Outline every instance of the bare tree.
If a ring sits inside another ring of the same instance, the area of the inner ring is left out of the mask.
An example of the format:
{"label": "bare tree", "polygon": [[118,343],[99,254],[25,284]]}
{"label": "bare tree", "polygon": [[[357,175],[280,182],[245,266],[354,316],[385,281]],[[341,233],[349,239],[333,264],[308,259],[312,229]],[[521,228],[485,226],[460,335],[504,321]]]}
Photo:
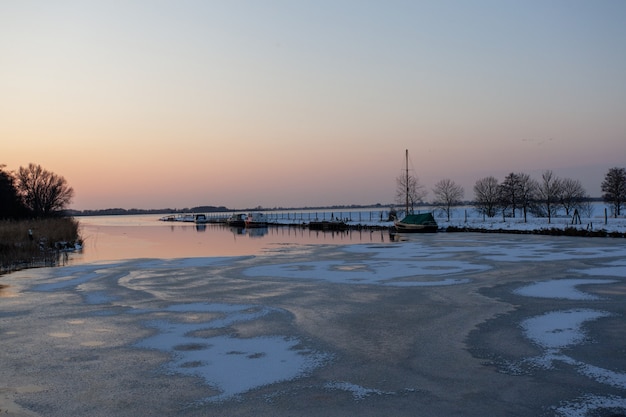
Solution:
{"label": "bare tree", "polygon": [[433,191],[435,198],[434,204],[442,208],[445,212],[447,216],[447,220],[450,221],[451,207],[460,204],[464,194],[464,189],[453,181],[449,179],[443,179],[435,184]]}
{"label": "bare tree", "polygon": [[396,193],[396,202],[400,205],[404,206],[408,203],[408,210],[412,213],[416,204],[423,201],[427,194],[426,188],[421,184],[416,176],[403,174],[398,176],[396,179],[397,188]]}
{"label": "bare tree", "polygon": [[561,194],[562,192],[562,182],[559,178],[555,176],[551,170],[546,170],[542,175],[537,191],[538,199],[538,207],[537,207],[542,214],[548,217],[548,223],[551,223],[551,219],[557,212]]}
{"label": "bare tree", "polygon": [[499,187],[500,197],[500,202],[503,213],[504,217],[509,207],[511,210],[511,217],[515,218],[517,208],[520,202],[520,182],[518,174],[509,173]]}
{"label": "bare tree", "polygon": [[489,217],[494,217],[500,201],[498,181],[495,177],[489,176],[478,180],[474,186],[474,190],[475,198],[474,202],[479,213],[480,213]]}
{"label": "bare tree", "polygon": [[564,178],[561,182],[561,186],[560,203],[565,210],[567,216],[569,216],[571,212],[581,208],[584,201],[589,197],[586,192],[580,181],[568,178]]}
{"label": "bare tree", "polygon": [[588,218],[592,217],[594,210],[594,205],[591,200],[592,199],[585,199],[581,204],[579,208],[579,211],[582,217],[584,217]]}
{"label": "bare tree", "polygon": [[610,169],[609,169],[601,185],[603,194],[603,199],[606,203],[611,204],[614,217],[621,215],[621,209],[626,201],[626,169],[615,167]]}
{"label": "bare tree", "polygon": [[58,211],[63,209],[70,203],[74,193],[73,189],[68,186],[67,182],[64,178],[44,169],[39,165],[30,163],[27,167],[20,167],[17,173],[16,178],[17,182],[16,187],[21,196],[25,206],[30,209],[33,215],[37,217],[43,217],[51,215]]}
{"label": "bare tree", "polygon": [[523,173],[519,173],[517,174],[519,186],[519,203],[522,210],[525,224],[527,221],[527,214],[529,210],[535,202],[537,194],[537,190],[539,186],[536,180],[532,179],[529,174]]}

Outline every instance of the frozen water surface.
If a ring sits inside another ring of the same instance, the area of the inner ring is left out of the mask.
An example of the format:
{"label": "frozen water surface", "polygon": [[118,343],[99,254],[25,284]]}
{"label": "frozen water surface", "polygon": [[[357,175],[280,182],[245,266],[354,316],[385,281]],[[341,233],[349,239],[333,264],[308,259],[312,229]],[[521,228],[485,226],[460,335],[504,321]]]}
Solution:
{"label": "frozen water surface", "polygon": [[329,358],[326,354],[312,351],[303,347],[298,339],[284,336],[268,336],[244,338],[229,336],[203,337],[195,335],[203,330],[224,328],[232,324],[256,320],[270,313],[279,311],[245,305],[207,304],[190,304],[169,306],[165,311],[181,313],[188,312],[200,312],[221,313],[221,318],[197,323],[179,323],[171,321],[160,321],[150,322],[148,326],[158,330],[156,334],[137,343],[136,347],[157,349],[168,353],[172,359],[166,365],[167,371],[201,377],[209,385],[220,391],[219,395],[207,397],[207,401],[223,401],[258,387],[303,376],[308,372],[322,365]]}
{"label": "frozen water surface", "polygon": [[424,260],[422,261],[361,261],[357,262],[335,261],[318,261],[265,265],[248,268],[244,273],[250,277],[275,277],[295,279],[316,279],[345,284],[380,284],[400,286],[424,286],[451,285],[467,282],[466,278],[453,280],[448,279],[433,281],[429,277],[438,276],[453,275],[483,271],[489,267],[457,261],[434,261]]}
{"label": "frozen water surface", "polygon": [[361,400],[371,395],[377,395],[394,394],[390,392],[386,392],[376,389],[369,389],[352,383],[346,382],[329,382],[323,386],[328,389],[339,390],[349,392],[351,393],[355,400]]}
{"label": "frozen water surface", "polygon": [[[407,241],[390,244],[361,244],[312,248],[293,245],[253,256],[141,259],[19,272],[3,278],[18,290],[13,298],[2,298],[4,355],[16,355],[26,345],[28,357],[51,362],[50,379],[71,361],[87,361],[97,356],[102,364],[115,346],[124,346],[137,353],[155,351],[166,354],[160,366],[150,370],[166,375],[196,378],[207,388],[197,400],[214,406],[255,400],[254,390],[310,378],[288,394],[314,392],[322,398],[335,392],[361,405],[376,398],[384,409],[411,396],[414,406],[434,393],[456,390],[449,398],[473,398],[462,387],[482,387],[501,376],[471,367],[464,345],[467,333],[486,320],[515,310],[526,298],[533,303],[524,317],[508,324],[508,329],[542,351],[539,355],[517,358],[516,367],[557,372],[556,361],[569,366],[578,377],[589,380],[588,390],[548,404],[560,416],[581,416],[611,407],[625,411],[626,375],[619,366],[610,369],[571,353],[595,340],[589,329],[592,323],[622,316],[619,288],[597,296],[590,291],[621,285],[626,278],[626,247],[621,241],[465,235],[410,237]],[[4,380],[29,377],[18,368],[29,359],[8,357],[3,363]],[[470,367],[449,373],[472,381],[437,387],[449,365]],[[499,390],[520,382],[509,376],[487,395],[497,397]],[[483,288],[507,288],[495,300],[481,293]],[[62,389],[54,394],[71,403]],[[286,395],[282,385],[273,399]],[[609,387],[615,395],[609,395],[597,386]],[[485,403],[477,396],[476,411]],[[54,382],[62,386],[72,378]],[[98,376],[98,367],[87,368]],[[90,348],[89,352],[77,351],[78,347]],[[415,335],[426,328],[431,333]],[[538,386],[551,380],[547,375]],[[22,333],[36,336],[17,338]]]}

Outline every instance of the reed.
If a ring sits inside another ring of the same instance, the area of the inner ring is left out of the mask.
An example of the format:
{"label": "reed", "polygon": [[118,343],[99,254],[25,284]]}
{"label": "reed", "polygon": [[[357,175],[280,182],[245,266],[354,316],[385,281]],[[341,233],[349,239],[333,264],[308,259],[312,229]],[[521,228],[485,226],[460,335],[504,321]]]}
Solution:
{"label": "reed", "polygon": [[58,261],[60,256],[60,242],[67,242],[74,244],[80,242],[78,221],[72,218],[49,218],[45,219],[25,220],[14,221],[6,220],[0,220],[0,274],[24,268],[55,265]]}

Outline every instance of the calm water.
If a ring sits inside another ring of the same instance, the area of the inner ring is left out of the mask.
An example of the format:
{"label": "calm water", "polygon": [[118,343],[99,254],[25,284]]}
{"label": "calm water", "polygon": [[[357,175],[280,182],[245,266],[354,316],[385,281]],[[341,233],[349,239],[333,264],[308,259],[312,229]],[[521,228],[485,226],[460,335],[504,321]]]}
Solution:
{"label": "calm water", "polygon": [[314,231],[296,227],[271,227],[256,229],[238,229],[219,224],[196,225],[192,223],[172,222],[161,222],[158,215],[130,215],[128,216],[95,216],[77,217],[80,223],[84,246],[82,253],[69,254],[69,264],[140,258],[166,258],[228,256],[251,255],[260,254],[284,245],[295,245],[323,244],[340,245],[362,243],[387,243],[391,241],[388,230],[330,232]]}

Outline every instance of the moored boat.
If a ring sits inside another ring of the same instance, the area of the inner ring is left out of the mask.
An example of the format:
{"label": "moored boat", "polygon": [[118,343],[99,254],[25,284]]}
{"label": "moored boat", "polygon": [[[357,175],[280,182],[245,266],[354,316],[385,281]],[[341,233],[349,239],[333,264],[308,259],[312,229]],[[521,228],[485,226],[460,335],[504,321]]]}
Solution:
{"label": "moored boat", "polygon": [[246,214],[242,213],[236,213],[238,214],[233,214],[227,218],[226,222],[229,226],[234,227],[243,227],[245,226]]}
{"label": "moored boat", "polygon": [[209,220],[205,214],[195,214],[194,217],[194,222],[197,224],[205,224],[209,222]]}
{"label": "moored boat", "polygon": [[248,214],[245,220],[245,227],[249,228],[258,227],[266,227],[268,223],[267,218],[263,213],[259,212],[254,212]]}
{"label": "moored boat", "polygon": [[160,221],[175,222],[194,222],[197,220],[196,219],[195,215],[191,214],[179,214],[175,215],[174,214],[170,215],[164,216],[159,219]]}
{"label": "moored boat", "polygon": [[397,232],[404,233],[433,233],[438,231],[438,225],[431,213],[424,213],[420,214],[408,214],[401,220],[393,222]]}
{"label": "moored boat", "polygon": [[405,182],[406,187],[405,196],[405,216],[403,219],[394,221],[395,231],[401,233],[432,233],[437,232],[438,226],[432,213],[413,214],[409,207],[410,182],[408,166],[408,149],[405,152]]}

